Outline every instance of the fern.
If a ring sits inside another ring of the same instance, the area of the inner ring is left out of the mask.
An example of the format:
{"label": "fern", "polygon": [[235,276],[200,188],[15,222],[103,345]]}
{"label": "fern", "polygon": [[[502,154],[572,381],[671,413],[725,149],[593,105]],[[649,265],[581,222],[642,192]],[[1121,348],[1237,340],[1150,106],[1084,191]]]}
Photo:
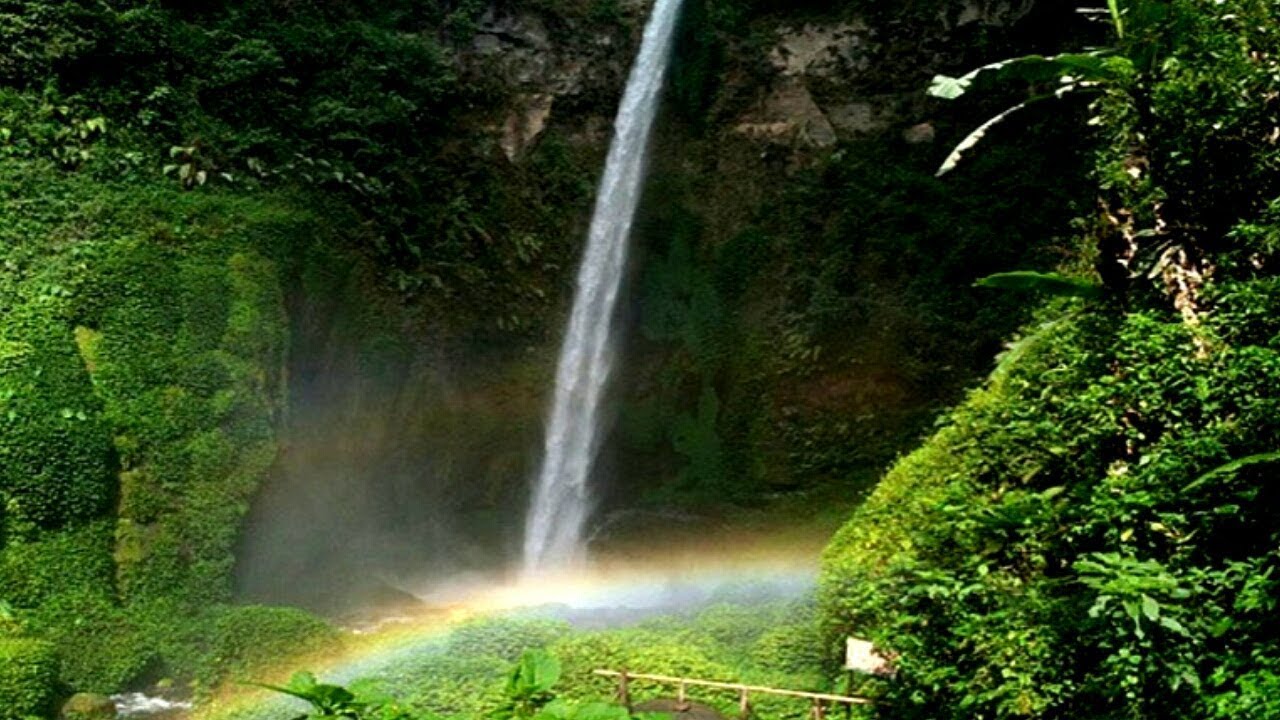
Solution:
{"label": "fern", "polygon": [[1246,456],[1229,462],[1215,468],[1203,474],[1184,488],[1184,492],[1191,491],[1212,480],[1234,474],[1247,467],[1254,465],[1280,462],[1280,451],[1273,451]]}

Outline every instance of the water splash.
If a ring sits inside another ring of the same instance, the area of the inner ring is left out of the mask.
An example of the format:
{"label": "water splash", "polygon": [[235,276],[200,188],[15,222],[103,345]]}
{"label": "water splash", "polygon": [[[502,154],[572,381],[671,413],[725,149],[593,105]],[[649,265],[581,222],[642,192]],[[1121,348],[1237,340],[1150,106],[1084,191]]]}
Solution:
{"label": "water splash", "polygon": [[119,717],[126,719],[151,720],[165,720],[182,717],[193,708],[193,703],[186,701],[176,701],[158,697],[151,697],[140,693],[134,692],[110,696],[114,703]]}
{"label": "water splash", "polygon": [[543,465],[534,491],[525,533],[524,568],[528,576],[574,565],[582,556],[583,527],[593,507],[588,480],[599,445],[599,410],[612,365],[612,324],[619,288],[626,264],[628,237],[640,195],[647,145],[666,68],[681,0],[656,0],[615,120],[615,128],[597,198],[586,247],[579,270],[575,298],[557,368],[555,392],[545,444]]}

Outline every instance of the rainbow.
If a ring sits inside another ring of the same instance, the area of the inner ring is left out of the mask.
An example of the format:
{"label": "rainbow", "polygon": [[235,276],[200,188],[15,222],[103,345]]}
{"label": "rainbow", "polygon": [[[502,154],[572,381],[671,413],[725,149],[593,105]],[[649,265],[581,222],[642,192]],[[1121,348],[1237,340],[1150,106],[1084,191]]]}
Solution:
{"label": "rainbow", "polygon": [[[473,578],[413,593],[424,601],[424,610],[410,617],[385,618],[372,627],[349,630],[341,650],[330,655],[291,658],[281,664],[281,672],[271,680],[284,681],[292,669],[309,668],[324,682],[348,683],[362,677],[375,677],[421,654],[441,651],[451,630],[466,620],[529,609],[550,608],[588,615],[593,611],[622,609],[655,614],[697,606],[732,588],[768,588],[774,595],[799,596],[813,588],[821,540],[810,539],[779,544],[776,538],[767,547],[758,540],[726,545],[724,537],[662,553],[660,557],[599,559],[587,570],[522,581],[501,577]],[[298,707],[292,699],[247,686],[230,686],[192,713],[193,720],[277,720]]]}

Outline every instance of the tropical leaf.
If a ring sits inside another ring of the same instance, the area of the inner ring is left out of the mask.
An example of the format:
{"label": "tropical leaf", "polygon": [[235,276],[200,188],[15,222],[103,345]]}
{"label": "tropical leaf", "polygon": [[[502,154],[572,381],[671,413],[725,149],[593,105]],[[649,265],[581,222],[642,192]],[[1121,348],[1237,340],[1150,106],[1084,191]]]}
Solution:
{"label": "tropical leaf", "polygon": [[940,75],[935,76],[928,90],[929,95],[945,99],[954,99],[977,87],[987,87],[1015,80],[1041,84],[1069,77],[1074,81],[1094,81],[1108,79],[1115,73],[1108,61],[1110,50],[1098,50],[1084,53],[1067,53],[1054,56],[1032,55],[1006,59],[979,67],[960,77]]}
{"label": "tropical leaf", "polygon": [[363,704],[357,703],[355,695],[342,686],[319,683],[311,673],[304,671],[294,674],[286,685],[280,686],[263,683],[245,683],[295,697],[310,703],[316,710],[323,713],[360,708]]}
{"label": "tropical leaf", "polygon": [[1096,90],[1099,85],[1095,82],[1075,82],[1061,87],[1053,93],[1034,97],[1007,109],[986,121],[958,143],[934,175],[939,178],[953,170],[968,151],[978,144],[994,126],[998,125],[1015,113],[1031,105],[1045,100],[1061,98],[1070,93],[1082,90]]}
{"label": "tropical leaf", "polygon": [[968,151],[977,145],[993,127],[1001,123],[1013,114],[1023,109],[1035,100],[1030,100],[1018,104],[1006,110],[991,118],[969,134],[958,143],[939,168],[935,176],[940,177],[953,170]]}
{"label": "tropical leaf", "polygon": [[1081,279],[1068,277],[1058,273],[1044,273],[1033,271],[1015,271],[989,275],[974,282],[977,287],[991,288],[1024,292],[1037,292],[1055,296],[1081,297],[1096,300],[1104,295],[1104,289],[1100,285]]}

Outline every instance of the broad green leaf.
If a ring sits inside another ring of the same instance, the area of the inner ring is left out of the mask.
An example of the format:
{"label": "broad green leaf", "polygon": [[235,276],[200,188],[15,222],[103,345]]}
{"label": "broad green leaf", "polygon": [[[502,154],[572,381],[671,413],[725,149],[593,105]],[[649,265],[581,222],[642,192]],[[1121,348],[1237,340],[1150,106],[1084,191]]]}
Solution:
{"label": "broad green leaf", "polygon": [[977,86],[990,87],[1016,80],[1038,84],[1047,83],[1070,76],[1076,81],[1095,81],[1108,79],[1113,74],[1107,61],[1109,49],[1083,53],[1067,53],[1053,56],[1031,55],[1007,59],[981,66],[958,78],[942,75],[935,76],[928,90],[929,95],[945,99],[956,99]]}
{"label": "broad green leaf", "polygon": [[969,84],[961,79],[943,75],[936,75],[932,80],[931,84],[927,91],[930,96],[946,99],[954,99],[959,97],[964,94]]}
{"label": "broad green leaf", "polygon": [[1166,616],[1162,616],[1159,620],[1160,625],[1170,630],[1184,636],[1189,634],[1186,628],[1179,622],[1173,618]]}
{"label": "broad green leaf", "polygon": [[1124,609],[1126,614],[1132,619],[1136,621],[1139,619],[1139,606],[1137,602],[1130,600],[1122,600],[1121,604]]}
{"label": "broad green leaf", "polygon": [[978,287],[1027,292],[1037,292],[1055,296],[1064,296],[1097,299],[1103,297],[1106,291],[1099,285],[1085,280],[1070,277],[1057,273],[1045,273],[1034,271],[1013,271],[986,276],[973,283]]}
{"label": "broad green leaf", "polygon": [[572,720],[573,716],[572,708],[565,702],[557,699],[550,702],[544,706],[533,716],[533,720]]}
{"label": "broad green leaf", "polygon": [[1156,621],[1160,615],[1160,608],[1158,603],[1149,595],[1143,594],[1141,597],[1141,606],[1143,614],[1149,621]]}
{"label": "broad green leaf", "polygon": [[991,128],[1002,122],[1014,113],[1026,107],[1030,101],[1016,105],[1002,112],[984,123],[962,140],[953,150],[944,161],[935,175],[940,177],[954,169],[967,151],[977,145]]}

